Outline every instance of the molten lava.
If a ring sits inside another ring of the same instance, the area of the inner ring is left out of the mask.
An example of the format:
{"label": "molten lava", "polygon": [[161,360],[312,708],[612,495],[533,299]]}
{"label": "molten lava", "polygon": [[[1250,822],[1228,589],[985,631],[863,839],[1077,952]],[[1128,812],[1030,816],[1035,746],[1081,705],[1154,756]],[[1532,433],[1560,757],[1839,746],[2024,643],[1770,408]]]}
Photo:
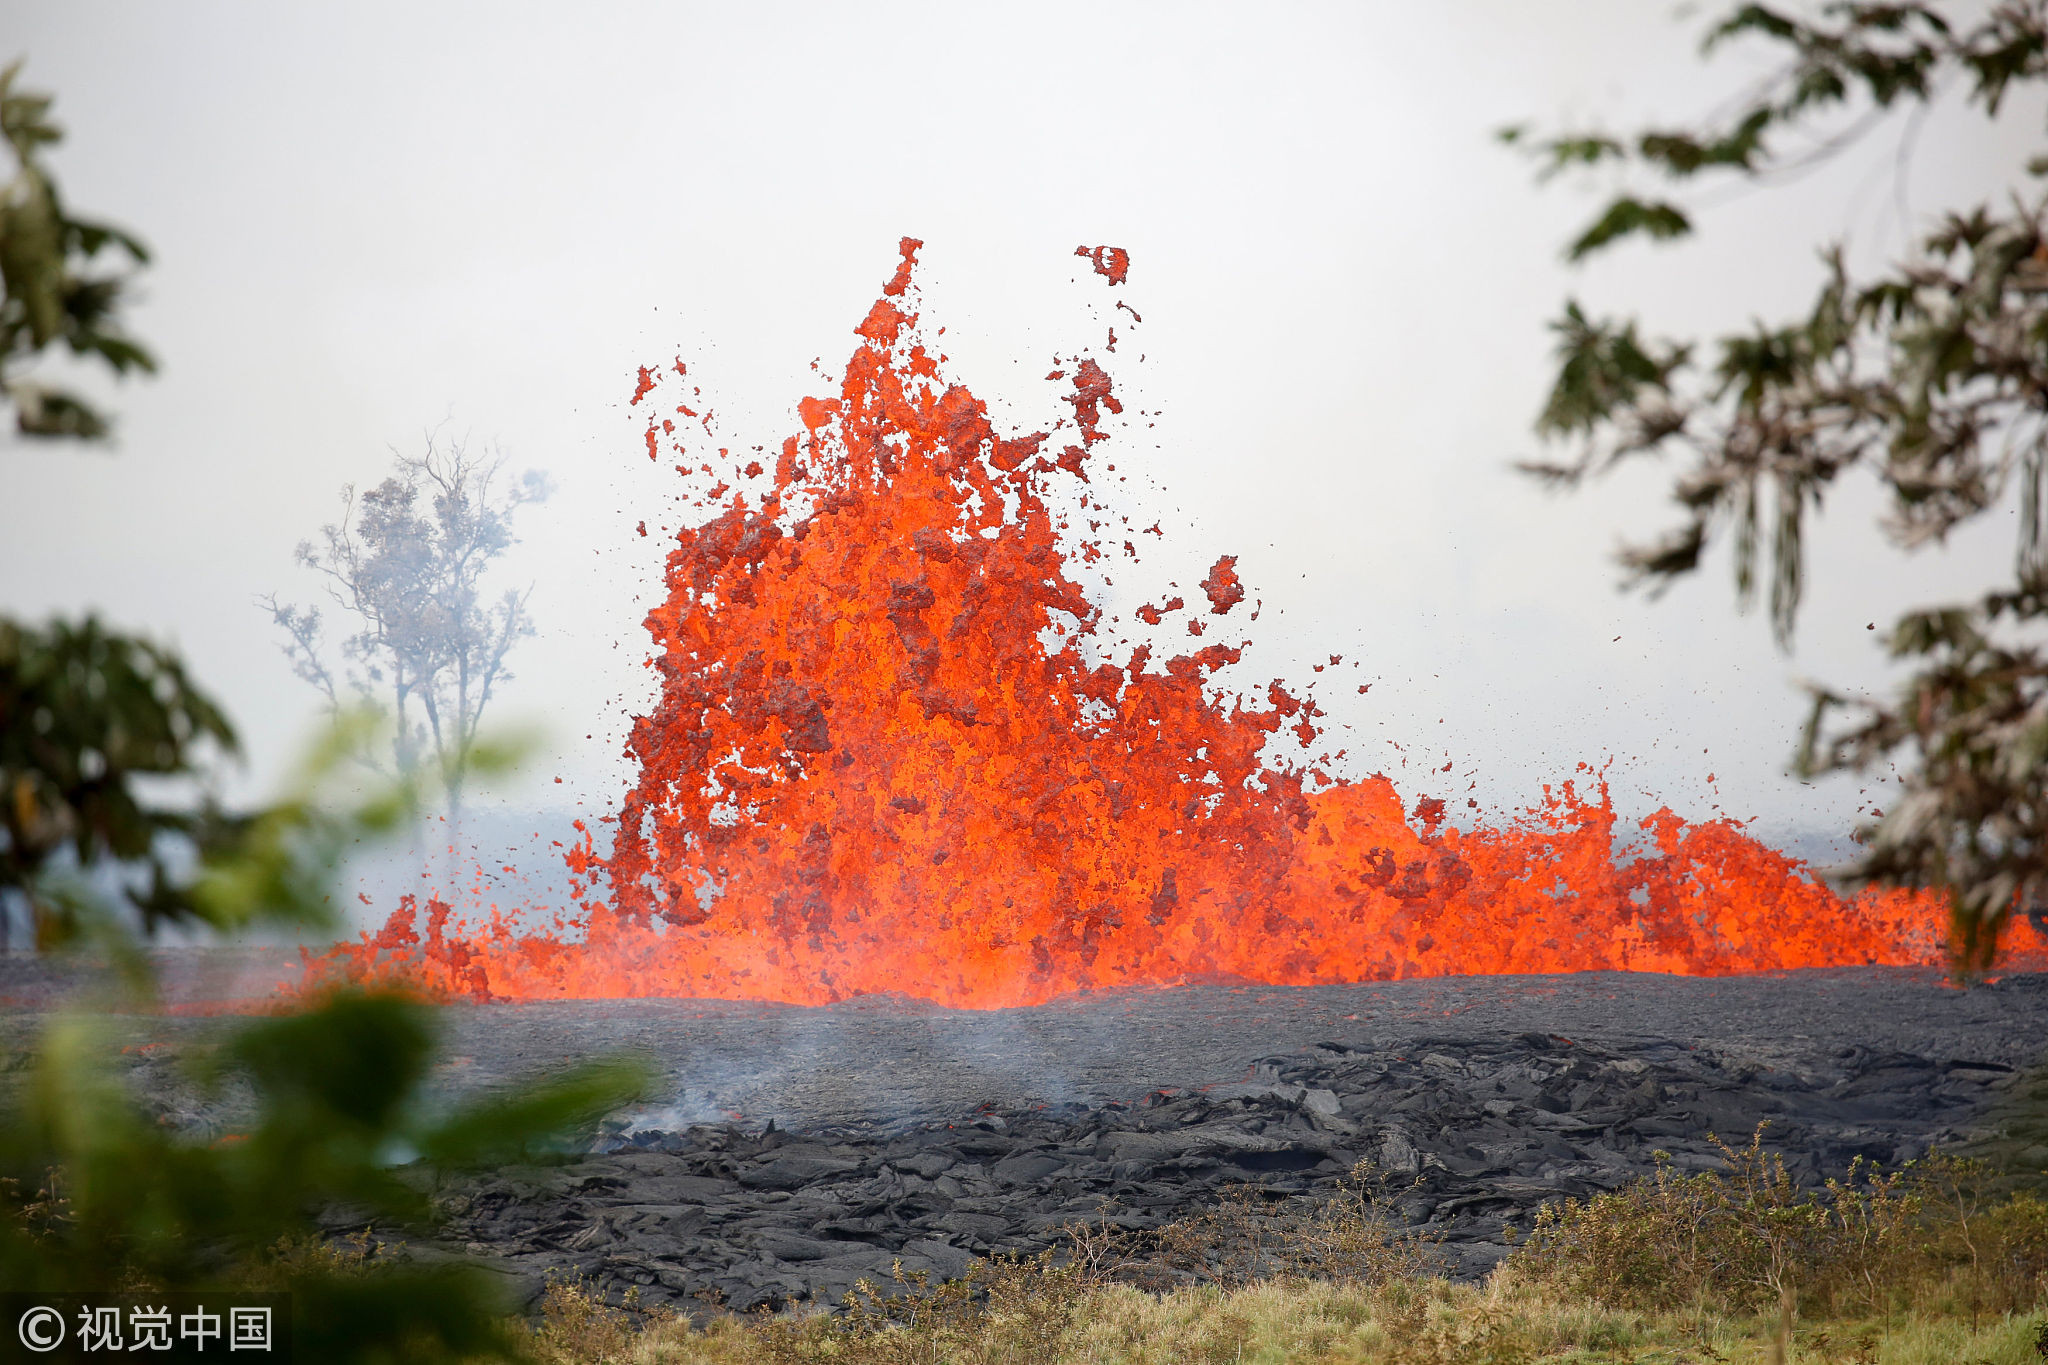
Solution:
{"label": "molten lava", "polygon": [[[1620,969],[1697,974],[1942,960],[1946,916],[1934,897],[1892,892],[1841,898],[1727,820],[1692,826],[1665,810],[1640,823],[1654,851],[1624,859],[1604,783],[1585,765],[1514,822],[1459,830],[1436,798],[1406,806],[1386,777],[1333,778],[1314,757],[1321,710],[1277,681],[1252,696],[1227,694],[1213,678],[1243,647],[1221,642],[1161,660],[1142,647],[1114,662],[1101,611],[1072,575],[1101,545],[1063,551],[1061,499],[1100,509],[1090,480],[1105,421],[1123,411],[1110,375],[1091,357],[1059,369],[1073,414],[1051,433],[1000,432],[975,394],[948,379],[918,330],[912,274],[918,242],[905,239],[901,266],[865,319],[836,395],[806,399],[772,469],[720,450],[718,464],[683,457],[682,423],[704,422],[683,366],[641,370],[632,401],[651,410],[646,449],[704,485],[710,516],[679,533],[666,561],[666,599],[647,616],[660,699],[629,735],[637,772],[604,855],[586,830],[571,856],[580,904],[553,932],[499,918],[465,929],[435,900],[422,935],[409,899],[384,929],[314,965],[352,975],[398,975],[449,994],[512,999],[662,995],[816,1002],[889,991],[972,1008],[1034,1003],[1081,990],[1225,979],[1307,985],[1438,975]],[[1229,556],[1199,585],[1209,609],[1189,612],[1189,634],[1223,628],[1246,594]],[[1112,287],[1126,282],[1129,255],[1113,248],[1080,249]],[[1151,625],[1185,606],[1177,597],[1137,613]]]}

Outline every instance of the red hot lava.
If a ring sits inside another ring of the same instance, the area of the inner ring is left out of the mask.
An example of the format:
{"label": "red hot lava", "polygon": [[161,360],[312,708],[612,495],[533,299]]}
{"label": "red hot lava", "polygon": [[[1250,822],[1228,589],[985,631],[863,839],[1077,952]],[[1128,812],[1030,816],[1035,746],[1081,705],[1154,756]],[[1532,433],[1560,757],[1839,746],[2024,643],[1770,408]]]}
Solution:
{"label": "red hot lava", "polygon": [[[1728,820],[1691,825],[1664,809],[1640,823],[1650,851],[1624,859],[1604,783],[1585,765],[1514,822],[1460,830],[1437,798],[1405,805],[1387,778],[1332,779],[1316,759],[1272,756],[1319,742],[1321,710],[1277,680],[1253,696],[1226,694],[1213,679],[1242,649],[1224,642],[1159,660],[1144,646],[1111,663],[1102,612],[1069,573],[1103,553],[1099,541],[1062,548],[1060,497],[1087,499],[1103,421],[1123,410],[1110,375],[1092,358],[1061,369],[1073,415],[1050,432],[1004,433],[969,389],[946,378],[916,324],[915,240],[905,239],[900,266],[865,319],[836,394],[801,401],[802,433],[786,439],[771,468],[719,451],[719,463],[683,456],[682,422],[702,419],[682,367],[640,370],[633,402],[650,408],[647,450],[710,486],[708,520],[680,532],[666,562],[666,599],[647,616],[660,700],[630,731],[637,772],[606,855],[585,834],[570,858],[580,904],[557,929],[453,926],[437,902],[421,936],[409,902],[383,930],[315,965],[350,975],[398,975],[447,994],[512,999],[664,995],[816,1002],[889,991],[972,1008],[1038,1003],[1073,991],[1220,979],[1303,985],[1442,975],[1622,969],[1709,975],[1812,966],[1940,962],[1946,921],[1933,897],[1891,892],[1841,898]],[[1245,598],[1230,556],[1200,585],[1215,626]],[[1126,282],[1127,252],[1082,248],[1111,287]],[[1185,604],[1177,598],[1138,613],[1153,625]]]}

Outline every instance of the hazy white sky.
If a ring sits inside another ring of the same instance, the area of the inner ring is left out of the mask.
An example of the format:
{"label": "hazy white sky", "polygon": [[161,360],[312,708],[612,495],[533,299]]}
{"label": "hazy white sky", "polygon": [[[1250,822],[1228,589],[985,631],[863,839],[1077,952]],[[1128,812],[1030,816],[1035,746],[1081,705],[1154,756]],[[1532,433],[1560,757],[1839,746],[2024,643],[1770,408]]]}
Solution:
{"label": "hazy white sky", "polygon": [[1146,319],[1117,374],[1122,392],[1164,416],[1113,457],[1151,478],[1172,539],[1158,581],[1233,553],[1270,626],[1246,673],[1299,675],[1330,651],[1364,657],[1373,691],[1325,698],[1370,767],[1401,773],[1388,738],[1475,772],[1490,805],[1535,799],[1538,783],[1611,755],[1622,806],[1755,816],[1778,828],[1844,826],[1856,789],[1808,790],[1784,776],[1807,675],[1853,686],[1882,677],[1869,621],[1983,581],[2009,553],[2003,525],[1940,557],[1899,558],[1870,530],[1871,499],[1848,491],[1813,538],[1811,592],[1796,656],[1775,653],[1762,620],[1733,612],[1725,560],[1656,604],[1620,595],[1608,556],[1621,531],[1663,525],[1657,470],[1556,501],[1511,473],[1548,376],[1547,322],[1568,292],[1677,331],[1728,325],[1798,307],[1815,277],[1814,244],[1845,233],[1874,259],[1900,248],[1900,220],[2009,182],[2041,123],[2030,107],[1994,137],[1967,114],[1931,120],[1901,194],[1892,192],[1890,137],[1792,189],[1738,198],[1707,216],[1703,241],[1676,251],[1634,246],[1586,273],[1565,270],[1558,249],[1592,205],[1593,186],[1538,188],[1490,134],[1507,121],[1685,119],[1731,89],[1750,67],[1739,53],[1704,68],[1694,55],[1699,20],[1642,3],[878,5],[155,5],[11,0],[0,30],[70,132],[51,162],[74,209],[135,227],[158,253],[133,328],[165,361],[159,379],[118,389],[121,442],[106,454],[0,440],[0,609],[26,615],[88,609],[172,639],[245,727],[255,785],[272,780],[315,714],[253,599],[314,596],[291,551],[337,511],[336,494],[439,425],[553,474],[560,494],[531,513],[506,581],[532,581],[542,636],[523,647],[502,714],[540,720],[553,745],[522,801],[557,774],[595,807],[609,806],[627,710],[643,697],[641,618],[662,547],[630,530],[665,498],[625,406],[635,366],[681,354],[745,443],[778,441],[890,272],[900,234],[924,237],[926,317],[947,329],[954,376],[1025,421],[1054,407],[1044,361],[1101,339],[1073,246],[1109,242],[1134,255],[1126,298]]}

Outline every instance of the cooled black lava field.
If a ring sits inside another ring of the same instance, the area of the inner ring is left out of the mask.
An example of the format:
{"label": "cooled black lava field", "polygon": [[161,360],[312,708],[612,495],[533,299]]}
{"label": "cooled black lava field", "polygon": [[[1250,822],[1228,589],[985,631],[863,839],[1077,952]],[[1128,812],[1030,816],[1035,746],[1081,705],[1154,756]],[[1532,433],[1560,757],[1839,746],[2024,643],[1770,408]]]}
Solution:
{"label": "cooled black lava field", "polygon": [[[990,1250],[1035,1250],[1108,1203],[1125,1226],[1151,1226],[1215,1203],[1221,1189],[1254,1181],[1278,1193],[1315,1193],[1367,1158],[1395,1179],[1401,1216],[1443,1238],[1452,1273],[1479,1275],[1505,1253],[1504,1231],[1547,1200],[1610,1188],[1651,1169],[1661,1149],[1683,1170],[1717,1164],[1710,1133],[1740,1144],[1767,1119],[1765,1138],[1807,1180],[1841,1172],[1859,1154],[1888,1164],[2027,1124],[2020,1077],[2048,1048],[2048,976],[2020,976],[1961,992],[1930,972],[1863,969],[1709,979],[1606,973],[1299,988],[1209,986],[1075,998],[1032,1009],[972,1013],[874,997],[823,1009],[699,1001],[604,1001],[451,1007],[442,1080],[450,1094],[497,1085],[571,1060],[625,1050],[649,1057],[665,1076],[661,1102],[606,1126],[591,1153],[443,1186],[451,1241],[494,1259],[530,1293],[549,1269],[586,1273],[615,1290],[639,1284],[644,1301],[752,1307],[811,1297],[833,1302],[858,1277],[887,1278],[892,1262],[949,1276]],[[120,1042],[165,1044],[123,1056],[167,1120],[204,1132],[233,1128],[234,1101],[200,1103],[180,1081],[177,1058],[228,1025],[217,1017],[120,1015],[109,1021]],[[18,958],[0,967],[0,1043],[21,1050],[60,992],[44,968]],[[2028,1169],[2048,1165],[2048,1151],[2018,1143],[2005,1154]]]}

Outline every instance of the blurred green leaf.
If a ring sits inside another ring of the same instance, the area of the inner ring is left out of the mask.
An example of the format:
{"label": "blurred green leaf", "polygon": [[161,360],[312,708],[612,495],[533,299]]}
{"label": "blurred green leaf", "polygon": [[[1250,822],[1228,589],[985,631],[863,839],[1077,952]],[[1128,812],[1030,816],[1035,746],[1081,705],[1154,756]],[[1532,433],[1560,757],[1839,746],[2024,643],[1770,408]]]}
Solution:
{"label": "blurred green leaf", "polygon": [[1692,231],[1690,221],[1681,211],[1667,203],[1647,203],[1629,196],[1624,196],[1613,201],[1606,210],[1567,250],[1567,259],[1575,262],[1628,236],[1641,234],[1656,240],[1668,240],[1687,235]]}
{"label": "blurred green leaf", "polygon": [[652,1070],[639,1060],[619,1059],[587,1065],[531,1085],[522,1091],[482,1101],[422,1132],[418,1138],[420,1155],[437,1167],[455,1169],[529,1160],[541,1149],[558,1144],[564,1134],[582,1133],[608,1114],[645,1098]]}
{"label": "blurred green leaf", "polygon": [[[214,762],[238,754],[238,737],[218,704],[190,680],[178,658],[146,640],[114,633],[91,618],[30,627],[0,618],[0,902],[23,901],[46,942],[74,934],[81,894],[76,878],[110,868],[124,869],[126,889],[117,899],[139,914],[145,926],[166,920],[206,918],[176,867],[218,846],[237,824],[206,799],[171,801],[149,796],[147,782],[205,777]],[[74,889],[61,897],[50,890],[45,878],[62,867],[72,869]]]}
{"label": "blurred green leaf", "polygon": [[70,217],[41,154],[62,139],[62,131],[49,120],[50,96],[16,91],[19,60],[0,72],[0,132],[14,155],[15,174],[0,190],[0,397],[15,406],[17,431],[31,437],[93,441],[109,435],[109,420],[85,399],[65,390],[32,382],[10,372],[60,341],[76,355],[96,357],[117,374],[156,371],[155,356],[121,330],[118,317],[127,298],[128,276],[117,274],[87,274],[87,267],[108,245],[118,245],[138,267],[149,262],[149,251],[135,235],[114,225]]}

